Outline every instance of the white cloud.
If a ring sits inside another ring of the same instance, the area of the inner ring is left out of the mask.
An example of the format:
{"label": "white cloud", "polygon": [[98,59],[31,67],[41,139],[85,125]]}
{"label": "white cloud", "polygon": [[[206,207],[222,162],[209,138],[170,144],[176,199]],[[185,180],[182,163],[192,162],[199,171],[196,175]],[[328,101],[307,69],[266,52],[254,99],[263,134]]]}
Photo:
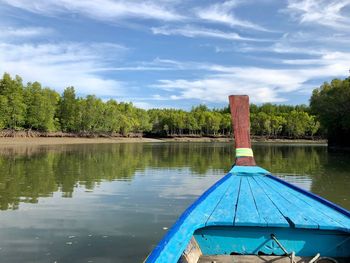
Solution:
{"label": "white cloud", "polygon": [[310,24],[317,24],[330,27],[334,29],[350,29],[350,14],[349,10],[344,9],[350,5],[350,0],[289,0],[287,8],[285,11],[289,13],[296,19],[301,23]]}
{"label": "white cloud", "polygon": [[151,29],[153,33],[154,34],[158,34],[170,36],[171,35],[179,35],[191,38],[202,37],[212,38],[216,38],[228,40],[249,41],[267,41],[269,40],[260,39],[248,38],[240,36],[238,33],[232,32],[227,32],[218,30],[192,26],[186,25],[188,26],[180,27],[170,27],[166,26],[160,27],[154,27]]}
{"label": "white cloud", "polygon": [[159,95],[154,96],[141,98],[136,98],[134,97],[130,98],[125,98],[125,101],[131,101],[136,107],[141,108],[146,110],[153,109],[160,109],[169,108],[169,105],[160,103],[160,101],[169,101],[169,98],[167,97],[162,98],[164,99],[159,99],[161,98],[162,97]]}
{"label": "white cloud", "polygon": [[32,44],[26,43],[22,44],[4,43],[0,43],[0,72],[8,72],[13,75],[18,74],[26,81],[38,81],[61,92],[66,86],[75,86],[78,93],[85,94],[95,94],[99,96],[121,96],[123,83],[97,75],[92,73],[96,67],[101,67],[105,65],[105,60],[106,54],[115,53],[113,54],[124,52],[124,48],[118,45],[107,43],[68,43],[46,44]]}
{"label": "white cloud", "polygon": [[238,5],[238,1],[230,1],[226,1],[222,3],[218,3],[202,8],[197,8],[196,12],[196,16],[202,19],[210,22],[219,23],[227,25],[231,27],[239,27],[243,28],[256,30],[261,31],[269,31],[261,26],[251,22],[237,18],[233,13],[233,9]]}
{"label": "white cloud", "polygon": [[229,76],[214,76],[206,78],[191,81],[178,79],[179,80],[160,80],[156,87],[169,91],[179,93],[179,95],[171,95],[170,98],[174,100],[185,99],[197,99],[201,101],[218,102],[227,102],[227,96],[231,94],[248,94],[252,102],[280,102],[284,99],[276,97],[275,91],[270,88],[264,87],[258,87],[247,83],[243,86],[238,83],[236,79]]}
{"label": "white cloud", "polygon": [[105,71],[164,71],[173,70],[173,68],[161,67],[143,66],[128,66],[126,67],[108,67],[96,68],[93,70],[94,72]]}
{"label": "white cloud", "polygon": [[9,39],[26,38],[36,38],[45,35],[49,35],[54,32],[53,31],[53,30],[49,28],[37,27],[24,27],[20,28],[12,27],[0,27],[0,39],[2,39],[8,41]]}
{"label": "white cloud", "polygon": [[189,68],[189,62],[183,63],[178,61],[167,59],[163,59],[157,58],[151,61],[144,61],[140,62],[132,63],[132,66],[111,67],[97,68],[94,70],[95,72],[104,71],[165,71],[184,70],[188,70]]}
{"label": "white cloud", "polygon": [[[136,100],[136,102],[134,98],[132,100],[133,105],[134,105],[139,108],[146,109],[144,110],[155,109],[161,109],[168,108],[169,106],[165,104],[153,103],[142,101]],[[145,100],[152,100],[152,101],[154,100],[148,98]]]}
{"label": "white cloud", "polygon": [[[162,79],[154,84],[162,96],[147,94],[151,100],[163,100],[166,94],[172,99],[197,99],[201,101],[226,102],[230,93],[245,93],[251,96],[253,102],[280,102],[286,100],[289,93],[310,92],[311,87],[308,83],[316,83],[314,80],[345,76],[348,72],[350,58],[349,43],[350,16],[346,13],[350,11],[350,0],[289,0],[286,11],[303,25],[302,31],[299,23],[289,24],[286,28],[287,32],[277,40],[262,39],[257,36],[266,36],[266,29],[257,24],[238,18],[235,7],[245,1],[226,1],[210,5],[206,8],[195,2],[196,7],[178,1],[162,0],[132,0],[128,1],[114,0],[44,0],[0,0],[0,6],[4,3],[34,13],[48,16],[75,15],[103,21],[116,21],[126,19],[140,22],[139,19],[152,19],[169,22],[161,26],[152,22],[151,32],[155,35],[174,36],[182,36],[213,46],[218,44],[227,45],[223,49],[219,47],[217,52],[230,51],[234,54],[215,54],[214,61],[233,61],[235,66],[215,64],[211,53],[208,57],[208,63],[195,62],[203,52],[197,52],[192,46],[193,56],[184,62],[176,60],[176,54],[165,48],[157,50],[158,44],[152,40],[143,46],[142,40],[148,41],[150,36],[141,36],[132,31],[129,36],[141,39],[139,43],[123,38],[126,44],[135,45],[135,54],[127,61],[117,60],[127,49],[122,46],[109,43],[98,43],[56,42],[55,34],[61,32],[43,27],[28,26],[20,28],[0,26],[0,72],[5,71],[22,76],[25,81],[39,81],[60,91],[68,85],[74,85],[81,94],[91,93],[106,97],[123,97],[124,83],[110,78],[112,71],[129,80],[131,71],[137,71],[140,77],[133,80],[133,86],[143,86],[139,79],[145,80],[148,84],[153,78]],[[183,78],[160,77],[155,74],[141,75],[143,71],[178,71],[183,70]],[[150,56],[151,54],[173,58],[139,62],[131,59]],[[140,107],[149,108],[150,104],[140,99],[134,98]],[[238,34],[236,28],[249,29],[249,35],[244,33]],[[58,39],[67,39],[71,36],[61,34]],[[316,24],[323,26],[321,34]],[[50,35],[50,42],[44,43]],[[188,38],[180,40],[190,42]],[[212,23],[210,29],[207,22]]]}
{"label": "white cloud", "polygon": [[290,45],[288,44],[283,44],[279,42],[276,43],[270,46],[257,46],[247,46],[235,48],[229,47],[230,48],[215,47],[215,51],[218,52],[229,52],[238,51],[246,53],[259,52],[270,52],[280,54],[306,55],[311,56],[316,56],[324,54],[325,50],[315,47],[309,48],[311,47],[305,47],[306,43],[305,42],[303,47]]}
{"label": "white cloud", "polygon": [[134,105],[139,108],[146,109],[146,110],[154,108],[153,105],[147,102],[139,101],[134,101],[133,104]]}
{"label": "white cloud", "polygon": [[[350,53],[346,52],[332,51],[324,51],[319,53],[320,56],[316,58],[304,59],[285,59],[281,61],[283,64],[296,65],[304,65],[319,66],[323,66],[327,68],[327,72],[329,69],[329,73],[337,75],[343,75],[349,65],[348,61],[350,61]],[[327,73],[322,71],[321,71],[323,73]],[[317,70],[319,69],[318,67]]]}
{"label": "white cloud", "polygon": [[[152,86],[174,94],[169,97],[174,100],[185,99],[197,99],[202,101],[219,102],[226,102],[229,94],[246,94],[250,96],[252,101],[257,103],[272,102],[282,102],[287,100],[286,94],[293,92],[297,92],[310,93],[315,86],[306,83],[312,80],[323,78],[345,76],[348,69],[348,62],[350,59],[350,53],[335,52],[331,52],[323,55],[317,60],[311,58],[311,61],[303,60],[288,60],[281,63],[298,65],[298,68],[288,69],[284,68],[242,67],[230,67],[212,64],[208,64],[198,65],[197,69],[205,68],[212,72],[202,78],[192,80],[180,79],[173,80],[169,79],[160,80]],[[192,70],[195,64],[191,63]],[[313,63],[313,67],[309,66]]]}
{"label": "white cloud", "polygon": [[50,16],[65,13],[80,14],[93,19],[105,21],[108,21],[127,18],[129,17],[145,19],[152,19],[168,21],[182,20],[183,18],[181,15],[172,10],[170,2],[164,1],[131,1],[95,0],[44,0],[46,1],[38,0],[33,0],[29,1],[23,0],[0,0],[11,6],[23,9],[30,12]]}

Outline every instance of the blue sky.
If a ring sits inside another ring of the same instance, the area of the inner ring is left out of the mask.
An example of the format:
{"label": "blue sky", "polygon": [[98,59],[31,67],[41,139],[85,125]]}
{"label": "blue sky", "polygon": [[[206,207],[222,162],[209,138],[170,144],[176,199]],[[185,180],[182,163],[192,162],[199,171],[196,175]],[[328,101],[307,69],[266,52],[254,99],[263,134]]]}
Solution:
{"label": "blue sky", "polygon": [[344,78],[349,75],[350,61],[350,0],[264,0],[200,1],[155,0],[151,1],[137,0],[120,1],[112,0],[0,0],[0,71],[21,75],[24,81],[37,81],[56,90],[61,93],[65,87],[73,85],[80,96],[94,94],[104,99],[114,98],[118,101],[130,101],[141,108],[170,107],[189,109],[193,105],[204,103],[212,107],[226,106],[228,94],[248,94],[254,103],[268,102],[290,104],[307,103],[313,88],[336,77]]}

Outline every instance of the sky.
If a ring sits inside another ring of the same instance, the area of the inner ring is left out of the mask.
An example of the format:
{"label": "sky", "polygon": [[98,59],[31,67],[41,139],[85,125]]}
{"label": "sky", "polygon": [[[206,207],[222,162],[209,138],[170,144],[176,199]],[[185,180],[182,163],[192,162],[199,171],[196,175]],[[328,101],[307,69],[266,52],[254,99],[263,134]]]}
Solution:
{"label": "sky", "polygon": [[13,75],[19,74],[25,83],[36,81],[61,93],[65,87],[74,86],[79,97],[93,94],[105,100],[111,99],[128,102],[143,108],[177,108],[188,109],[201,103],[213,107],[222,107],[228,104],[228,94],[248,94],[252,103],[307,104],[313,89],[330,80],[349,76],[350,60],[350,0],[232,0],[227,1],[187,0],[126,0],[0,0],[0,74],[7,72]]}

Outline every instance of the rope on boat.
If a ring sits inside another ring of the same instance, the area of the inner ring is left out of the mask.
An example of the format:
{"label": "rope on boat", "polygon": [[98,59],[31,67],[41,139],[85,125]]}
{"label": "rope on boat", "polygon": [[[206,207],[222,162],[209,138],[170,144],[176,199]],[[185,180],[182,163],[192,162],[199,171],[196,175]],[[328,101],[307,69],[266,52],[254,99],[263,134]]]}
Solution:
{"label": "rope on boat", "polygon": [[295,261],[295,253],[296,252],[292,251],[291,256],[291,263],[294,263]]}
{"label": "rope on boat", "polygon": [[318,253],[308,262],[310,263],[314,263],[315,262],[319,259],[320,255],[320,253]]}
{"label": "rope on boat", "polygon": [[338,261],[333,258],[327,257],[321,257],[316,261],[318,262],[320,260],[326,260],[330,261],[334,263],[338,263]]}
{"label": "rope on boat", "polygon": [[[276,237],[274,234],[271,234],[271,237],[283,251],[284,252],[286,256],[290,257],[291,261],[291,263],[296,263],[295,258],[295,252],[293,251],[290,253],[288,253],[288,252],[278,239]],[[322,259],[326,259],[331,261],[335,263],[339,263],[334,259],[329,257],[320,257],[320,253],[318,253],[307,263],[315,263]]]}
{"label": "rope on boat", "polygon": [[251,148],[236,148],[236,157],[253,157],[253,152]]}
{"label": "rope on boat", "polygon": [[[289,254],[288,252],[278,240],[274,234],[271,234],[271,237],[283,251],[285,254],[285,255],[289,255]],[[293,250],[292,255],[294,252]]]}

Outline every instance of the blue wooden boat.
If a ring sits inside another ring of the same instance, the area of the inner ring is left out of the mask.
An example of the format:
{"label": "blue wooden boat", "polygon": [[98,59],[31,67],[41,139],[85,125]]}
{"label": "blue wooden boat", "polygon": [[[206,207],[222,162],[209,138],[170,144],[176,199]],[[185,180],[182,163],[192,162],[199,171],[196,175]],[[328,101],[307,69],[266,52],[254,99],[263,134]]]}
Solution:
{"label": "blue wooden boat", "polygon": [[225,177],[217,182],[193,203],[181,216],[144,262],[146,262],[256,262],[350,262],[350,212],[325,199],[282,180],[274,176],[268,171],[255,165],[249,134],[249,101],[248,96],[229,96],[234,130],[236,153],[236,159],[235,164]]}

